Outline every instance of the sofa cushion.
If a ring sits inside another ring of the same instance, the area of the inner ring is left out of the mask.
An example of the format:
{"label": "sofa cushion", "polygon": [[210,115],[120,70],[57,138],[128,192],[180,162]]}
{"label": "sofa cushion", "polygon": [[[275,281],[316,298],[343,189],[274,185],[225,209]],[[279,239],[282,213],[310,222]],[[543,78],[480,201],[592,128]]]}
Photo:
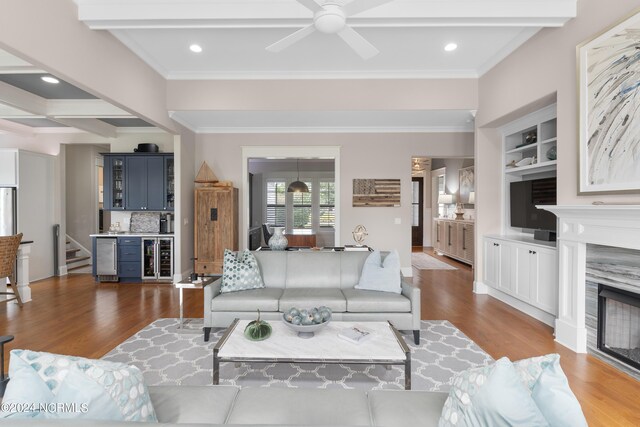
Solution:
{"label": "sofa cushion", "polygon": [[334,312],[346,312],[346,301],[344,296],[340,289],[336,288],[299,288],[297,289],[285,289],[279,303],[279,310],[283,312],[293,307],[302,308],[310,308],[322,306],[327,306]]}
{"label": "sofa cushion", "polygon": [[254,311],[259,310],[267,312],[270,311],[278,311],[279,304],[279,300],[284,290],[275,288],[261,288],[259,289],[246,290],[241,292],[230,292],[221,294],[211,300],[211,309],[214,311]]}
{"label": "sofa cushion", "polygon": [[258,263],[265,286],[269,288],[284,288],[285,286],[287,266],[287,261],[289,252],[285,251],[255,251],[253,253]]}
{"label": "sofa cushion", "polygon": [[394,293],[353,289],[343,289],[342,291],[345,297],[347,306],[346,311],[354,313],[358,312],[363,313],[386,312],[411,312],[411,303],[409,299],[403,295]]}
{"label": "sofa cushion", "polygon": [[287,252],[288,256],[286,278],[286,288],[313,288],[317,287],[328,288],[340,288],[341,272],[341,256],[340,252],[296,251]]}
{"label": "sofa cushion", "polygon": [[235,253],[225,248],[224,253],[223,274],[222,276],[221,293],[241,291],[249,289],[264,288],[265,286],[262,279],[257,261],[254,256],[250,251],[246,250],[242,252]]}
{"label": "sofa cushion", "polygon": [[240,390],[234,406],[227,420],[227,424],[257,424],[280,425],[369,426],[370,422],[369,406],[365,392],[358,390],[327,390],[303,388],[296,389],[271,387],[268,391],[260,388],[244,388]]}
{"label": "sofa cushion", "polygon": [[416,420],[420,420],[420,425],[429,426],[436,426],[440,417],[443,406],[447,398],[447,393],[443,392],[409,391],[385,391],[377,390],[368,392],[368,397],[374,426],[401,427],[415,425]]}
{"label": "sofa cushion", "polygon": [[343,289],[354,288],[359,282],[362,272],[363,266],[370,253],[367,251],[343,251],[341,254],[341,280],[340,287]]}
{"label": "sofa cushion", "polygon": [[159,423],[180,423],[224,424],[239,390],[232,386],[149,386],[149,392]]}
{"label": "sofa cushion", "polygon": [[394,293],[401,294],[401,271],[399,255],[396,250],[389,253],[383,260],[380,251],[376,250],[369,255],[364,264],[359,282],[354,288],[359,289]]}

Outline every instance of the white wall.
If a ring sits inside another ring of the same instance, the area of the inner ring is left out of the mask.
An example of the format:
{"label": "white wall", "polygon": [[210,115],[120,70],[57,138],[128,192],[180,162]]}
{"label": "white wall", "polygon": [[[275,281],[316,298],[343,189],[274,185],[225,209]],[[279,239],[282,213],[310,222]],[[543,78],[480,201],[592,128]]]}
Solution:
{"label": "white wall", "polygon": [[[365,243],[380,250],[399,249],[403,268],[410,268],[411,234],[411,158],[416,156],[423,157],[473,157],[473,133],[388,134],[373,134],[202,134],[197,136],[195,163],[198,167],[203,160],[207,162],[219,179],[232,181],[242,194],[242,146],[320,146],[324,145],[341,146],[341,182],[337,183],[341,189],[340,244],[353,243],[351,232],[357,224],[364,224],[370,233]],[[395,208],[352,208],[352,182],[354,178],[400,178],[402,184],[401,207]],[[395,218],[400,218],[401,225],[395,225]],[[246,242],[240,241],[241,248],[246,247]],[[240,211],[244,209],[241,196]]]}
{"label": "white wall", "polygon": [[[23,240],[34,240],[30,257],[30,281],[51,277],[54,273],[53,246],[53,226],[55,222],[56,214],[54,210],[54,192],[56,176],[55,169],[56,157],[48,155],[24,151],[19,151],[18,220],[18,231],[23,233]],[[60,255],[64,258],[64,252]]]}
{"label": "white wall", "polygon": [[[636,9],[639,4],[637,0],[618,0],[614,2],[598,0],[579,0],[577,17],[561,28],[543,29],[500,63],[479,79],[479,107],[476,119],[476,207],[477,211],[476,232],[476,247],[480,248],[481,235],[501,232],[502,194],[502,169],[501,138],[496,128],[526,114],[557,101],[558,165],[558,204],[589,204],[594,201],[640,203],[640,194],[582,196],[578,194],[578,101],[576,55],[576,46],[612,25]],[[483,276],[483,255],[480,249],[476,257],[476,281]]]}

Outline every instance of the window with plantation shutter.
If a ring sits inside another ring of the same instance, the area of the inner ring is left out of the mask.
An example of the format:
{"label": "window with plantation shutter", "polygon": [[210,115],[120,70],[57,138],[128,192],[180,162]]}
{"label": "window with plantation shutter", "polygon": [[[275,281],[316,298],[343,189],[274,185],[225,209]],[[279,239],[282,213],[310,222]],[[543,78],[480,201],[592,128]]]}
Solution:
{"label": "window with plantation shutter", "polygon": [[266,208],[266,222],[270,225],[284,227],[286,222],[286,181],[268,181],[266,187],[266,197],[267,201]]}
{"label": "window with plantation shutter", "polygon": [[313,225],[312,222],[313,217],[312,213],[313,207],[312,199],[313,189],[311,182],[305,182],[305,183],[309,189],[309,193],[293,193],[293,229],[311,229]]}
{"label": "window with plantation shutter", "polygon": [[319,181],[319,227],[335,227],[335,183],[332,181]]}

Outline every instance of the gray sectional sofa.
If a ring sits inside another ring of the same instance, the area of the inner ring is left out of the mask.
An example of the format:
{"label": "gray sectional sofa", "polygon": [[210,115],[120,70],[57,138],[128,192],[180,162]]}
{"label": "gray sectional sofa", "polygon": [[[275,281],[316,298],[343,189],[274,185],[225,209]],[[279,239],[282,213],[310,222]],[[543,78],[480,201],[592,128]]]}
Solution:
{"label": "gray sectional sofa", "polygon": [[[447,393],[415,391],[377,391],[274,388],[238,388],[230,386],[149,386],[149,392],[159,422],[168,425],[244,425],[259,426],[263,425],[294,426],[362,426],[417,427],[437,426]],[[0,421],[1,426],[80,426],[89,425],[112,426],[131,425],[125,422],[93,421],[78,419],[65,420],[29,419],[8,419]]]}
{"label": "gray sectional sofa", "polygon": [[333,311],[332,320],[357,321],[389,321],[399,330],[413,330],[415,343],[419,343],[420,319],[420,289],[402,280],[402,294],[356,289],[364,263],[370,252],[363,251],[256,251],[255,253],[266,288],[224,293],[220,294],[221,278],[204,288],[204,330],[205,341],[209,340],[211,327],[228,327],[234,319],[255,319],[258,308],[264,320],[280,320],[282,313],[292,307],[307,308],[325,305]]}

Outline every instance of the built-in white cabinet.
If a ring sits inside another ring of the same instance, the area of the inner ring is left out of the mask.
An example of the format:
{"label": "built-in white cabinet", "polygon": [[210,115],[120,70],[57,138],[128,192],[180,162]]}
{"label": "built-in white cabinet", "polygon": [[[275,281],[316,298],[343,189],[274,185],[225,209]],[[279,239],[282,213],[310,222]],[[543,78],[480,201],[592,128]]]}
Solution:
{"label": "built-in white cabinet", "polygon": [[474,222],[463,220],[441,219],[435,219],[435,236],[434,249],[439,253],[456,259],[463,262],[473,265],[475,256],[474,239]]}
{"label": "built-in white cabinet", "polygon": [[18,187],[18,150],[12,149],[2,149],[0,152],[0,187]]}
{"label": "built-in white cabinet", "polygon": [[485,236],[483,240],[484,254],[484,283],[524,302],[553,315],[557,315],[558,287],[558,265],[556,253],[556,248],[535,243],[531,243],[524,239],[510,239],[506,237]]}

